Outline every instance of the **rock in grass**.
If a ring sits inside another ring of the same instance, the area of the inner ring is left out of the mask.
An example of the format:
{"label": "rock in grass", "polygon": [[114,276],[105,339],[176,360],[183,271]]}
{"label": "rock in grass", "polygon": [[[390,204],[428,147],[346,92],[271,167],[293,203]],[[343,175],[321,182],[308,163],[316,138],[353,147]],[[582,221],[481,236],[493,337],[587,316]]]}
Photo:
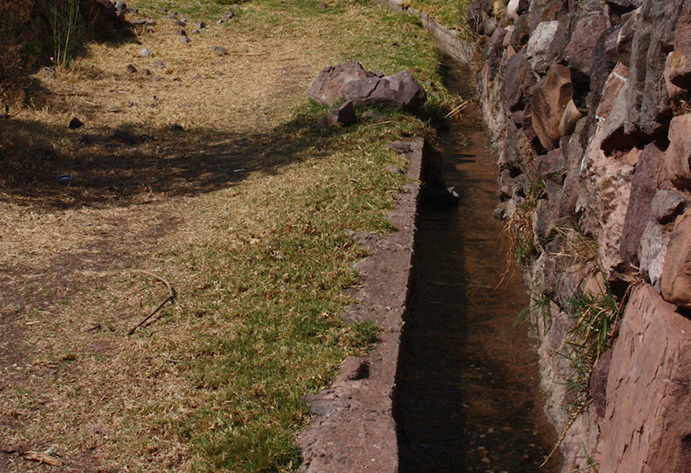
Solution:
{"label": "rock in grass", "polygon": [[413,110],[423,105],[427,98],[425,90],[417,81],[409,71],[401,71],[393,75],[352,81],[345,84],[342,90],[345,99],[350,100],[359,105],[370,105],[375,104],[402,109]]}
{"label": "rock in grass", "polygon": [[224,47],[216,46],[212,46],[208,49],[218,52],[221,55],[227,55],[228,53],[227,49]]}
{"label": "rock in grass", "polygon": [[306,94],[312,99],[320,103],[327,105],[332,106],[343,97],[343,88],[346,83],[351,81],[377,77],[373,72],[365,70],[359,62],[354,60],[350,60],[342,64],[325,68],[320,73],[313,81]]}
{"label": "rock in grass", "polygon": [[165,68],[165,64],[160,60],[158,60],[153,63],[152,62],[152,67],[160,69],[164,69]]}
{"label": "rock in grass", "polygon": [[198,21],[195,25],[195,27],[199,30],[204,29],[206,27],[206,23],[203,21]]}
{"label": "rock in grass", "polygon": [[148,57],[153,56],[153,52],[151,50],[147,48],[144,48],[139,51],[139,56],[142,57]]}
{"label": "rock in grass", "polygon": [[182,36],[179,41],[184,44],[188,44],[191,43],[191,39],[187,36]]}
{"label": "rock in grass", "polygon": [[327,113],[322,119],[317,122],[317,126],[324,127],[328,127],[347,126],[355,123],[357,119],[353,103],[348,101],[339,106],[334,108]]}
{"label": "rock in grass", "polygon": [[228,12],[224,13],[223,17],[219,19],[216,23],[218,25],[220,25],[230,20],[235,16],[233,12]]}
{"label": "rock in grass", "polygon": [[358,105],[367,105],[376,104],[405,109],[413,109],[422,105],[426,99],[426,93],[424,89],[408,71],[402,71],[391,76],[383,77],[378,73],[365,70],[360,63],[354,60],[350,60],[343,64],[327,67],[314,79],[307,92],[308,96],[317,102],[328,105],[332,105],[342,99],[353,102]]}
{"label": "rock in grass", "polygon": [[377,110],[369,110],[363,113],[361,118],[366,121],[378,121],[382,120],[386,118],[385,114]]}
{"label": "rock in grass", "polygon": [[179,19],[175,21],[176,26],[185,27],[186,25],[187,24],[185,20],[181,20]]}
{"label": "rock in grass", "polygon": [[73,117],[69,123],[68,128],[71,129],[76,129],[80,128],[84,125],[83,122],[78,119],[79,118]]}
{"label": "rock in grass", "polygon": [[126,68],[126,69],[129,74],[133,74],[137,73],[137,70],[135,66],[131,64],[128,64]]}
{"label": "rock in grass", "polygon": [[187,34],[183,28],[178,28],[175,32],[176,35],[181,36],[187,36]]}

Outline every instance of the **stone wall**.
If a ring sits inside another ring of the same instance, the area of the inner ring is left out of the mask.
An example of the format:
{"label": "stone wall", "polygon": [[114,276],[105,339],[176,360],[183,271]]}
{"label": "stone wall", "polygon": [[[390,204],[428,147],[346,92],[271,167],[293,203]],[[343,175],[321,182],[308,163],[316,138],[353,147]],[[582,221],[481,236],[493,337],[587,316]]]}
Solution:
{"label": "stone wall", "polygon": [[[547,394],[546,412],[559,431],[567,430],[561,448],[565,458],[564,473],[598,463],[600,473],[626,473],[647,472],[688,473],[691,463],[691,258],[691,53],[691,2],[673,0],[477,0],[471,7],[471,25],[483,40],[478,83],[483,109],[498,148],[500,170],[498,215],[506,219],[524,260],[533,298],[544,388]],[[573,403],[579,392],[566,384],[574,379],[577,333],[583,317],[583,301],[603,301],[615,296],[620,307],[608,313],[616,322],[606,331],[604,347],[587,379],[587,401],[575,417]]]}

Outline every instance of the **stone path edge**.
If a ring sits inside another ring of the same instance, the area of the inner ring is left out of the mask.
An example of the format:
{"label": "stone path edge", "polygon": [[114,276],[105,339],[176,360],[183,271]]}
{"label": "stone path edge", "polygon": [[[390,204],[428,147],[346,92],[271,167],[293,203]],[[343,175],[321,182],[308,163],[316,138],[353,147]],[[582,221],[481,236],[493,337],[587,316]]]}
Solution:
{"label": "stone path edge", "polygon": [[[398,230],[391,235],[355,234],[351,236],[372,254],[355,265],[363,280],[363,286],[353,295],[357,301],[343,317],[347,321],[371,320],[383,328],[380,339],[366,356],[359,358],[351,357],[343,363],[333,384],[318,394],[308,396],[306,400],[314,417],[298,438],[303,457],[300,473],[359,473],[367,470],[382,473],[394,473],[398,471],[398,447],[396,425],[393,415],[393,404],[401,334],[412,278],[416,219],[419,200],[421,171],[424,158],[425,143],[423,138],[417,137],[396,143],[398,149],[409,158],[408,175],[413,181],[397,197],[397,204],[388,217]],[[458,32],[445,27],[424,12],[405,6],[402,0],[376,0],[389,8],[415,16],[420,19],[423,28],[433,37],[440,51],[465,64],[471,64],[476,53],[476,45],[458,37]]]}
{"label": "stone path edge", "polygon": [[353,295],[356,301],[343,316],[346,321],[371,320],[381,327],[380,339],[366,355],[360,358],[350,357],[341,366],[333,384],[318,394],[307,396],[306,401],[314,417],[298,438],[303,456],[302,473],[351,473],[367,471],[382,473],[395,473],[398,469],[398,447],[396,425],[393,415],[393,403],[401,333],[411,285],[417,211],[421,185],[420,180],[426,146],[424,138],[415,137],[393,143],[392,147],[409,158],[407,174],[411,180],[396,197],[396,205],[388,216],[398,231],[387,235],[353,233],[352,237],[367,249],[370,255],[356,264],[355,268],[362,277],[362,285]]}

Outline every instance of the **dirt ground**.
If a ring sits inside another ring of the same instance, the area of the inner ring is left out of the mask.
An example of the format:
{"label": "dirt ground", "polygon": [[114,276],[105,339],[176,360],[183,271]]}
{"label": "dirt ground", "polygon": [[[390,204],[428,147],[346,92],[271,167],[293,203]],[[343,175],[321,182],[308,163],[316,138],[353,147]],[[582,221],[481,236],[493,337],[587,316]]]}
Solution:
{"label": "dirt ground", "polygon": [[[175,369],[176,360],[153,353],[146,339],[129,340],[124,334],[164,298],[167,290],[155,280],[132,270],[147,270],[170,277],[171,268],[161,267],[160,253],[173,243],[199,237],[189,217],[208,204],[204,201],[210,192],[226,189],[252,175],[292,159],[289,135],[276,136],[275,127],[289,120],[292,109],[303,100],[308,83],[330,59],[328,50],[310,48],[311,54],[304,53],[307,41],[319,42],[318,37],[288,37],[278,29],[263,35],[216,25],[207,26],[188,46],[179,42],[173,19],[161,18],[153,28],[137,28],[138,41],[119,45],[93,44],[87,57],[78,59],[69,70],[53,73],[44,69],[35,76],[32,105],[0,125],[19,157],[6,156],[0,188],[0,414],[0,471],[48,471],[51,467],[23,459],[25,451],[47,452],[51,457],[69,459],[65,471],[116,471],[119,458],[102,453],[102,443],[123,431],[138,431],[138,425],[127,425],[128,398],[149,399],[139,411],[144,417],[160,398],[189,397]],[[179,469],[188,455],[184,445],[175,442],[168,426],[150,432],[138,432],[138,436],[162,436],[160,451],[148,451],[149,464],[127,462],[138,470]],[[85,124],[79,130],[69,130],[67,124],[76,116]],[[71,186],[55,182],[59,174],[73,175]],[[154,57],[139,57],[144,46],[154,51]],[[146,449],[145,442],[122,451]],[[211,51],[210,46],[224,47],[227,52]],[[184,130],[176,131],[170,124],[179,124]],[[24,159],[29,148],[33,160]],[[131,64],[138,72],[127,72]]]}

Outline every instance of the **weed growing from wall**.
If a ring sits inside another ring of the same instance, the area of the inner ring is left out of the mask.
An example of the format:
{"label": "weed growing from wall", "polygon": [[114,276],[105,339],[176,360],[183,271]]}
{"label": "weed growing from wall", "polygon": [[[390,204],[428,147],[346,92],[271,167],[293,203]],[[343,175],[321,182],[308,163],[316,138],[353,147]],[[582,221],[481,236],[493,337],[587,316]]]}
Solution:
{"label": "weed growing from wall", "polygon": [[604,351],[607,349],[620,314],[620,308],[618,300],[611,290],[608,284],[604,283],[601,292],[596,295],[584,293],[570,300],[573,311],[575,325],[569,335],[569,344],[573,351],[571,361],[573,369],[573,376],[570,383],[574,391],[574,397],[573,402],[576,410],[589,400],[588,387],[591,373],[594,366]]}

